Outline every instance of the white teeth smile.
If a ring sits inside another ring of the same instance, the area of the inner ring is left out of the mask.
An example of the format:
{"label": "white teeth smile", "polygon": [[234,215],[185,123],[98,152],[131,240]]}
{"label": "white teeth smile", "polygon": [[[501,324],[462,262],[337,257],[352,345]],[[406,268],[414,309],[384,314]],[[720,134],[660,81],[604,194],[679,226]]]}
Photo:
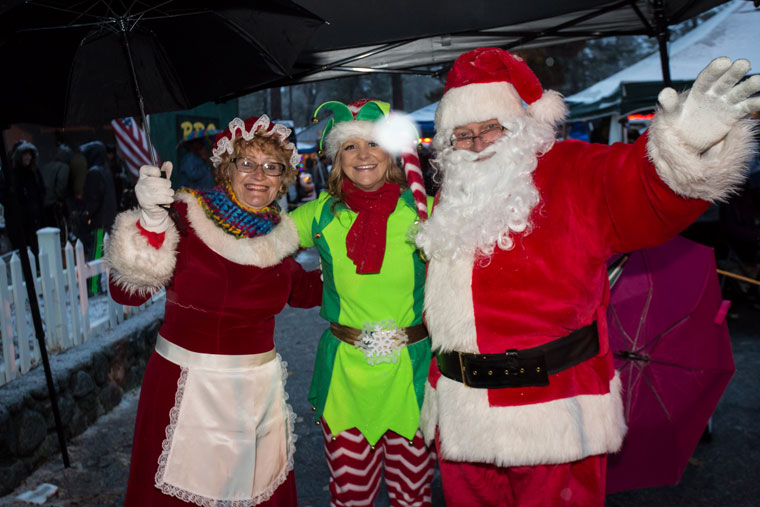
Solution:
{"label": "white teeth smile", "polygon": [[260,191],[264,191],[267,190],[267,187],[259,185],[254,185],[248,184],[244,187],[248,190]]}
{"label": "white teeth smile", "polygon": [[359,170],[373,169],[374,168],[378,165],[376,164],[372,164],[374,165],[367,165],[355,166],[356,169]]}

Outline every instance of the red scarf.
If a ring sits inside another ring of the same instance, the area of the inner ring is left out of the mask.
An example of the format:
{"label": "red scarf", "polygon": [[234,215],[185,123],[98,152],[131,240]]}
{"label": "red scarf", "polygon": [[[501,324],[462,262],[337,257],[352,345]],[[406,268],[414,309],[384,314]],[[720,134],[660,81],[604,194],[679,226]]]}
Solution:
{"label": "red scarf", "polygon": [[360,274],[379,273],[381,268],[385,252],[388,218],[395,209],[400,195],[400,187],[394,183],[385,183],[379,190],[368,192],[358,189],[348,178],[344,178],[342,186],[345,202],[350,209],[359,214],[348,233],[346,241],[347,254],[357,267],[356,272]]}

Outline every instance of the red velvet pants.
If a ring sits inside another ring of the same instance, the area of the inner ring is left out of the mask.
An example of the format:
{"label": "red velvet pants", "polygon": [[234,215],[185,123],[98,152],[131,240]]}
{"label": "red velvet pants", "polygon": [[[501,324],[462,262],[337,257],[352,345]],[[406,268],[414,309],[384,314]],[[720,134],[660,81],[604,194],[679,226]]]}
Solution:
{"label": "red velvet pants", "polygon": [[576,506],[591,507],[604,505],[606,474],[606,455],[596,455],[574,462],[561,464],[512,467],[504,468],[492,464],[448,461],[441,457],[440,442],[436,436],[436,446],[444,496],[447,505],[461,507],[484,507],[507,506],[532,507]]}
{"label": "red velvet pants", "polygon": [[391,506],[420,507],[429,507],[432,502],[432,491],[431,486],[434,470],[434,457],[425,445],[420,431],[415,435],[411,446],[408,440],[392,431],[387,431],[372,449],[362,434],[354,428],[332,435],[323,418],[322,425],[326,456],[330,475],[329,487],[332,507],[353,506],[373,506],[378,493],[382,472],[384,467],[386,485]]}

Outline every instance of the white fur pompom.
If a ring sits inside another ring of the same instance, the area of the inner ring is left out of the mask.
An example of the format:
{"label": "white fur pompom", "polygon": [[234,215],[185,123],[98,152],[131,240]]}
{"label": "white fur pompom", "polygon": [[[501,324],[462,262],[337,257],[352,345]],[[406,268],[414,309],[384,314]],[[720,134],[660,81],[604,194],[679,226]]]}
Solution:
{"label": "white fur pompom", "polygon": [[412,151],[419,138],[419,133],[413,120],[408,116],[401,113],[391,112],[387,117],[374,123],[374,140],[385,150],[393,156]]}

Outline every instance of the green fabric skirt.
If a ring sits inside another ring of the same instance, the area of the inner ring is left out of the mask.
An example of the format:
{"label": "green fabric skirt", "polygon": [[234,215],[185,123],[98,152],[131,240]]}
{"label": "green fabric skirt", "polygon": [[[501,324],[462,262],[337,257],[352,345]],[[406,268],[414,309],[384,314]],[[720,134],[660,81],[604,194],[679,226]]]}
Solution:
{"label": "green fabric skirt", "polygon": [[365,359],[363,351],[339,340],[328,329],[322,335],[318,349],[309,398],[316,411],[316,418],[324,417],[332,433],[337,434],[347,429],[356,428],[364,435],[370,445],[374,445],[386,431],[391,430],[410,440],[414,437],[419,425],[419,414],[423,400],[425,383],[431,358],[430,342],[428,338],[401,349],[398,361],[371,365]]}

